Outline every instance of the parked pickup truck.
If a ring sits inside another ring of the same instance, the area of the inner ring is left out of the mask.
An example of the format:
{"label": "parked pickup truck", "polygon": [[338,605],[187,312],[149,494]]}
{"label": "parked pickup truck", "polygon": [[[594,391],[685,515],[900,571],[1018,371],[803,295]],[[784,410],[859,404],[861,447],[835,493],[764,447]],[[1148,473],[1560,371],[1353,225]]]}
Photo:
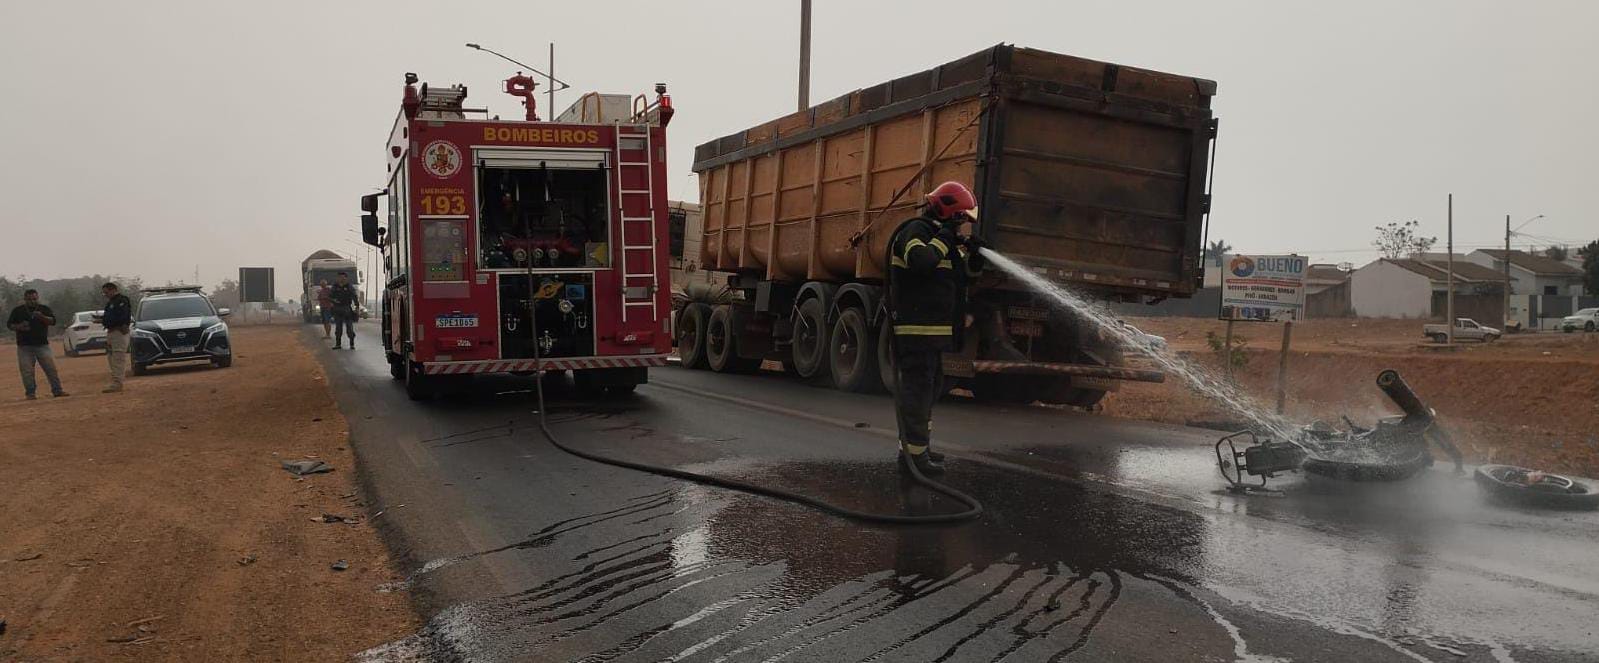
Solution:
{"label": "parked pickup truck", "polygon": [[1563,318],[1560,326],[1563,331],[1568,333],[1580,330],[1587,332],[1594,332],[1599,325],[1599,308],[1587,308],[1576,311],[1573,315]]}
{"label": "parked pickup truck", "polygon": [[[1502,331],[1494,328],[1483,326],[1469,318],[1457,318],[1454,325],[1453,336],[1455,340],[1468,339],[1489,342],[1496,340],[1502,335]],[[1444,343],[1449,340],[1449,330],[1444,324],[1424,324],[1423,334],[1435,342]]]}

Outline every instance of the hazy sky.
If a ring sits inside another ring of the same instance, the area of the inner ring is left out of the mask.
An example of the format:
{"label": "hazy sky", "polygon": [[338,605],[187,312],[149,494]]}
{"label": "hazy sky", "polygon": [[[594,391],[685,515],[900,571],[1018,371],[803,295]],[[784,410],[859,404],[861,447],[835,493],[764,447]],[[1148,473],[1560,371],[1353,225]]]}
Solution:
{"label": "hazy sky", "polygon": [[[357,254],[357,196],[384,184],[383,148],[408,70],[435,84],[466,83],[471,105],[518,117],[517,101],[496,89],[514,67],[462,46],[475,41],[541,67],[550,41],[557,42],[557,74],[576,88],[556,99],[562,108],[584,90],[642,93],[658,80],[668,83],[679,111],[669,130],[672,197],[691,200],[698,194],[690,167],[693,146],[794,110],[798,0],[697,2],[88,2],[5,2],[0,9],[0,149],[0,274],[57,277],[97,272],[141,276],[150,283],[199,279],[209,287],[244,265],[277,267],[279,298],[293,296],[299,259],[319,247]],[[1598,2],[1343,1],[875,2],[815,0],[812,98],[820,101],[1004,42],[1217,80],[1221,127],[1212,236],[1251,252],[1297,251],[1330,262],[1370,260],[1372,226],[1391,220],[1419,218],[1428,233],[1444,234],[1445,194],[1456,193],[1457,251],[1502,243],[1504,217],[1548,216],[1524,229],[1538,245],[1599,239],[1592,191],[1599,164]]]}

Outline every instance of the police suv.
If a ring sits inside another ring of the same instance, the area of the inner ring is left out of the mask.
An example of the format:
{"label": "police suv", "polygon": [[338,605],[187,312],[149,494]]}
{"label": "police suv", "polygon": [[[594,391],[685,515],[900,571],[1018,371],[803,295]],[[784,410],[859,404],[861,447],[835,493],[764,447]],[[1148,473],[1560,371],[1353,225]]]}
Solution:
{"label": "police suv", "polygon": [[221,319],[231,314],[229,308],[216,309],[198,287],[146,288],[134,316],[130,351],[133,374],[144,375],[150,366],[159,363],[186,361],[210,361],[216,368],[230,367],[232,358],[228,327]]}

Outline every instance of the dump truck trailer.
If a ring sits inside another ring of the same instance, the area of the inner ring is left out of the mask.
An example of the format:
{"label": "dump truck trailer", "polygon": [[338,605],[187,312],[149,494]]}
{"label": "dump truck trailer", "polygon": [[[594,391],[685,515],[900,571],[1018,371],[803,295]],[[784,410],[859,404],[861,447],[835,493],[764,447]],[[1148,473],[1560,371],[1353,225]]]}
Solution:
{"label": "dump truck trailer", "polygon": [[[889,239],[902,221],[916,215],[924,193],[943,181],[959,181],[975,190],[980,208],[975,232],[993,248],[1061,284],[1108,302],[1146,302],[1191,295],[1201,284],[1209,165],[1217,124],[1210,108],[1215,82],[1001,44],[929,70],[896,79],[698,146],[693,169],[699,176],[702,219],[700,266],[726,275],[728,291],[716,300],[689,302],[678,311],[677,341],[684,364],[720,371],[748,371],[773,358],[806,379],[830,380],[835,387],[856,392],[893,387],[883,286]],[[1020,284],[991,269],[973,286],[963,349],[944,358],[946,378],[984,400],[1094,405],[1121,380],[1160,381],[1161,373],[1124,366],[1121,349],[1091,326],[1050,306]]]}

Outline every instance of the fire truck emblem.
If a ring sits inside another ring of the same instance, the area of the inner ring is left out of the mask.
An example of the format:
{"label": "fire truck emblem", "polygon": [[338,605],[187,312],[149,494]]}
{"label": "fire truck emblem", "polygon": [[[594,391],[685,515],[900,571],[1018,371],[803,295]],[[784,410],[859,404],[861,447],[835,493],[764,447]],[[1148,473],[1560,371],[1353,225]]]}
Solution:
{"label": "fire truck emblem", "polygon": [[439,140],[428,144],[423,152],[423,164],[426,171],[438,178],[448,178],[458,172],[461,166],[461,155],[458,149],[450,142]]}

